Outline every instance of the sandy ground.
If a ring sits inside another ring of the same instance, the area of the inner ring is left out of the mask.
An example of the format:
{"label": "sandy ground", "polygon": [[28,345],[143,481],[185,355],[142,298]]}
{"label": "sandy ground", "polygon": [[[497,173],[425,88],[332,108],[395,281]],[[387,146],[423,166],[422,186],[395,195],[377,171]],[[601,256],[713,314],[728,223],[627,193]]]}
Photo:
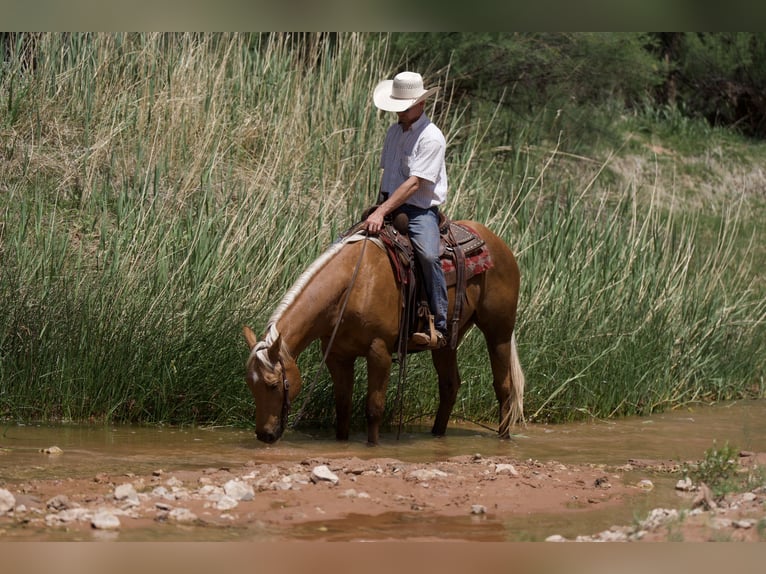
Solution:
{"label": "sandy ground", "polygon": [[[655,461],[630,461],[616,469],[593,465],[576,465],[476,455],[458,457],[430,464],[410,463],[384,458],[314,458],[275,464],[250,463],[236,468],[210,468],[193,472],[159,468],[149,475],[97,475],[86,479],[34,480],[16,484],[0,484],[0,537],[4,540],[201,540],[308,541],[423,540],[508,541],[507,523],[520,517],[553,516],[563,520],[591,512],[617,512],[643,491],[655,487],[651,481],[632,482],[636,469],[658,476],[677,476],[678,467]],[[766,489],[758,489],[717,501],[694,488],[679,498],[681,508],[653,509],[644,517],[597,532],[586,531],[574,536],[544,536],[551,541],[762,541],[766,527]],[[744,453],[739,459],[743,471],[766,462],[766,454]]]}

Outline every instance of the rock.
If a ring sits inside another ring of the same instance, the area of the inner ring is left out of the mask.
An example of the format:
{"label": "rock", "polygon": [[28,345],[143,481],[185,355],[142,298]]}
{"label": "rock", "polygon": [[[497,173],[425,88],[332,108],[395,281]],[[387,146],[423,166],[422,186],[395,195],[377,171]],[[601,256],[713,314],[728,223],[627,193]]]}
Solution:
{"label": "rock", "polygon": [[707,510],[712,510],[718,507],[708,486],[703,483],[698,487],[698,493],[695,497],[692,503],[692,508],[702,507]]}
{"label": "rock", "polygon": [[120,528],[120,522],[119,518],[110,512],[105,510],[99,510],[91,519],[91,526],[96,529],[103,530],[112,530]]}
{"label": "rock", "polygon": [[197,516],[187,508],[175,508],[168,513],[168,518],[177,522],[185,523],[197,521]]}
{"label": "rock", "polygon": [[225,495],[226,495],[237,501],[248,501],[253,499],[255,494],[253,488],[248,484],[239,480],[229,480],[223,487]]}
{"label": "rock", "polygon": [[732,524],[735,528],[744,529],[748,529],[752,528],[755,522],[753,520],[743,519],[741,520],[736,520],[732,522]]}
{"label": "rock", "polygon": [[510,464],[496,464],[495,469],[496,474],[508,474],[515,478],[520,476],[519,472],[515,469],[514,465]]}
{"label": "rock", "polygon": [[238,501],[230,496],[228,495],[223,495],[218,501],[215,505],[216,509],[225,511],[230,510],[238,506]]}
{"label": "rock", "polygon": [[340,482],[338,476],[331,471],[328,466],[324,465],[318,465],[312,469],[311,476],[312,482],[316,483],[324,481],[326,482],[330,482],[334,485],[336,485]]}
{"label": "rock", "polygon": [[416,469],[407,476],[418,481],[426,481],[431,480],[435,478],[441,478],[446,477],[449,475],[441,470],[435,469]]}
{"label": "rock", "polygon": [[648,530],[653,530],[671,521],[678,520],[679,516],[678,511],[674,509],[670,509],[656,508],[651,511],[646,519],[640,523],[641,529]]}
{"label": "rock", "polygon": [[9,491],[5,489],[0,488],[0,516],[14,509],[16,502],[14,495]]}
{"label": "rock", "polygon": [[56,514],[52,514],[46,515],[45,519],[46,525],[53,526],[61,524],[66,524],[89,519],[91,515],[87,509],[78,507],[76,508],[69,508],[61,511]]}
{"label": "rock", "polygon": [[544,540],[547,542],[567,542],[567,539],[560,535],[556,534],[554,535],[549,536]]}
{"label": "rock", "polygon": [[485,515],[487,510],[485,506],[479,504],[475,504],[471,506],[471,514],[476,515]]}
{"label": "rock", "polygon": [[648,479],[641,479],[637,484],[638,488],[639,488],[646,491],[650,491],[654,489],[654,485],[652,481]]}
{"label": "rock", "polygon": [[56,495],[47,501],[46,506],[47,508],[52,510],[59,511],[67,509],[71,507],[71,503],[67,495]]}
{"label": "rock", "polygon": [[677,490],[687,492],[691,492],[696,489],[689,477],[685,477],[684,479],[677,481],[675,488]]}
{"label": "rock", "polygon": [[125,483],[120,485],[115,488],[114,493],[114,498],[117,500],[123,500],[138,501],[138,495],[133,485],[129,483]]}
{"label": "rock", "polygon": [[63,450],[60,447],[56,446],[51,446],[53,447],[43,448],[45,449],[40,449],[40,452],[50,455],[58,455],[63,454]]}

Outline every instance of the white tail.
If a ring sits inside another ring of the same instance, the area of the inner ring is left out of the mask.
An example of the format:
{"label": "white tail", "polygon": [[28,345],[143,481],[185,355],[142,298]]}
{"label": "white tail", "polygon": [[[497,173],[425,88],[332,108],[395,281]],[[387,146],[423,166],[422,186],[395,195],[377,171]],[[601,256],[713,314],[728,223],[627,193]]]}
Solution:
{"label": "white tail", "polygon": [[510,364],[511,386],[509,400],[509,411],[500,424],[499,433],[502,436],[507,436],[512,426],[518,423],[525,424],[523,402],[523,398],[525,383],[525,378],[518,355],[516,343],[515,332],[511,336],[511,359]]}

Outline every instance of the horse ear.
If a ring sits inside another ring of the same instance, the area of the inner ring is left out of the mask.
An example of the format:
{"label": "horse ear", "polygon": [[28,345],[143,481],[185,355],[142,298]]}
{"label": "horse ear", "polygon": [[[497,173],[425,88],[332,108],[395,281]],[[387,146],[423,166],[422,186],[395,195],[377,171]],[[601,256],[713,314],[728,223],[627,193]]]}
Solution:
{"label": "horse ear", "polygon": [[253,349],[257,342],[257,338],[253,331],[247,326],[243,326],[243,333],[248,345],[251,350]]}
{"label": "horse ear", "polygon": [[271,345],[268,350],[268,358],[272,365],[278,364],[280,358],[281,342],[281,333]]}

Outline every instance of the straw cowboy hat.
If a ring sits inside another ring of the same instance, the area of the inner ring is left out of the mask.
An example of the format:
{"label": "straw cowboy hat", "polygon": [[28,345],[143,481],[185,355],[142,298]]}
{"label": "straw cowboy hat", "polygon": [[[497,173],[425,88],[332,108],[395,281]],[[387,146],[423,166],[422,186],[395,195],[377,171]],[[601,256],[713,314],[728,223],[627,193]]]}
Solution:
{"label": "straw cowboy hat", "polygon": [[424,100],[437,91],[439,87],[434,87],[427,90],[423,88],[423,80],[420,74],[406,71],[396,75],[393,80],[383,80],[374,88],[373,99],[374,103],[380,110],[395,112],[401,112]]}

